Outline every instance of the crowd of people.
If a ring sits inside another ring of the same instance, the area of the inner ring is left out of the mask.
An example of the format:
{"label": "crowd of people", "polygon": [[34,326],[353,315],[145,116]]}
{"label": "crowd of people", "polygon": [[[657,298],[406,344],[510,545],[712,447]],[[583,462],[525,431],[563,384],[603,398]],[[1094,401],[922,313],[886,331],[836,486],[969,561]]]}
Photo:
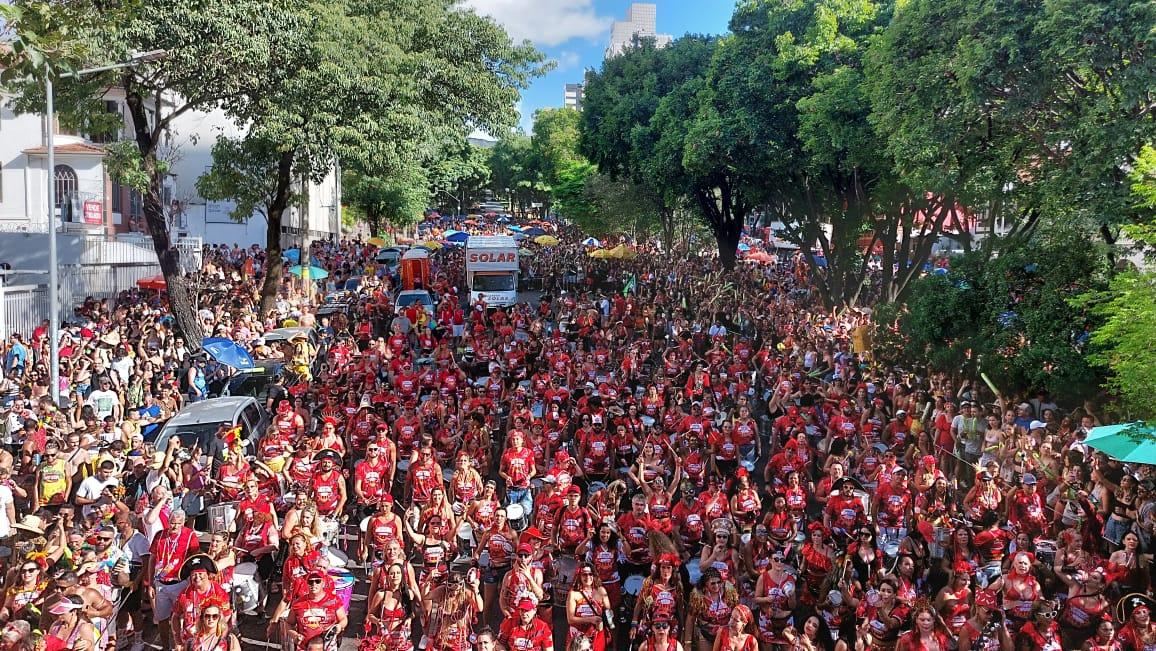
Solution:
{"label": "crowd of people", "polygon": [[[0,452],[0,555],[5,562],[0,648],[96,651],[155,646],[192,651],[238,651],[243,628],[288,648],[328,650],[353,637],[364,651],[618,649],[669,651],[1032,650],[1153,651],[1156,647],[1150,566],[1156,529],[1156,474],[1151,466],[1122,464],[1084,445],[1095,414],[1054,404],[1045,392],[1004,395],[979,380],[891,367],[855,343],[865,315],[822,310],[807,288],[804,257],[790,252],[725,273],[709,255],[672,255],[641,243],[630,260],[594,260],[569,226],[542,224],[558,233],[559,246],[531,247],[522,264],[542,293],[517,305],[497,308],[469,300],[458,248],[433,252],[433,310],[392,307],[398,279],[367,242],[315,243],[309,253],[331,275],[313,284],[288,277],[272,310],[257,311],[263,251],[233,247],[206,247],[197,313],[207,335],[231,338],[259,360],[282,360],[287,368],[259,393],[270,424],[258,433],[223,425],[209,441],[157,440],[161,425],[189,404],[211,398],[235,371],[195,351],[176,328],[162,292],[128,289],[115,299],[85,301],[60,338],[60,405],[50,397],[47,325],[6,342],[0,394],[7,446]],[[481,232],[503,227],[484,220],[477,226],[448,220],[423,225],[426,240],[448,226]],[[311,328],[315,335],[267,341],[267,333],[286,324]]]}

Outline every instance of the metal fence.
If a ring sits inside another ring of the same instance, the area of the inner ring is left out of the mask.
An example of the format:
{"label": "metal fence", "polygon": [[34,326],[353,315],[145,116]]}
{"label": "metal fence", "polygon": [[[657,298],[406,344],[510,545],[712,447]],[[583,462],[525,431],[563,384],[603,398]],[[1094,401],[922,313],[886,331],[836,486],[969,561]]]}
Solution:
{"label": "metal fence", "polygon": [[[63,265],[59,271],[59,315],[62,321],[72,320],[74,308],[82,303],[89,297],[99,300],[116,296],[121,291],[134,287],[137,280],[161,274],[159,264],[127,264],[123,265]],[[0,281],[0,336],[7,337],[16,331],[29,336],[33,329],[49,316],[48,284],[3,286]]]}

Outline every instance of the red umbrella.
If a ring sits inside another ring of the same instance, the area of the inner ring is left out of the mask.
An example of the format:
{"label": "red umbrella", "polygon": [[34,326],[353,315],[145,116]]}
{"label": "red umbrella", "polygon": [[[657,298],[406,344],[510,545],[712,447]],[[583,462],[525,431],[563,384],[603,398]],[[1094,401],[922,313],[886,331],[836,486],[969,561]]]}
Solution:
{"label": "red umbrella", "polygon": [[162,274],[155,276],[139,279],[136,283],[138,286],[144,289],[163,290],[167,288],[167,284]]}
{"label": "red umbrella", "polygon": [[759,250],[751,253],[746,256],[746,260],[762,264],[768,264],[774,262],[774,257],[764,251]]}

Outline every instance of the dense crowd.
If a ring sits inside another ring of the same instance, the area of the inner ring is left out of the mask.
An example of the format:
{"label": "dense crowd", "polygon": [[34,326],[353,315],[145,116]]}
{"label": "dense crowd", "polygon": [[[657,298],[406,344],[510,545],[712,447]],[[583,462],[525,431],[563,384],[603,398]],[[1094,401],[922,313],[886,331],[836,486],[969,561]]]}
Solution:
{"label": "dense crowd", "polygon": [[[392,307],[398,279],[366,242],[315,243],[308,254],[330,277],[317,283],[287,277],[273,310],[257,312],[262,251],[208,246],[198,281],[198,316],[207,334],[234,340],[258,360],[284,364],[259,395],[270,424],[256,432],[226,426],[194,443],[156,435],[169,417],[227,387],[237,371],[191,350],[174,326],[163,291],[127,290],[115,299],[85,301],[60,338],[60,406],[49,388],[47,324],[6,342],[1,393],[7,446],[0,451],[0,538],[5,539],[1,649],[141,649],[146,642],[192,651],[237,651],[242,627],[253,625],[287,648],[334,649],[342,638],[356,637],[365,651],[619,649],[653,651],[1040,650],[1153,651],[1156,647],[1150,564],[1156,520],[1153,468],[1115,461],[1083,444],[1096,416],[1055,405],[1045,392],[1005,397],[981,381],[889,367],[856,340],[865,315],[824,311],[807,291],[804,257],[790,251],[724,274],[713,259],[640,245],[630,260],[593,260],[572,230],[558,226],[559,246],[528,246],[522,275],[542,290],[539,298],[496,310],[467,300],[460,250],[448,246],[433,253],[434,310]],[[309,329],[275,341],[268,333],[287,324]],[[427,238],[459,223],[425,224]],[[354,591],[368,593],[364,615],[352,600]]]}

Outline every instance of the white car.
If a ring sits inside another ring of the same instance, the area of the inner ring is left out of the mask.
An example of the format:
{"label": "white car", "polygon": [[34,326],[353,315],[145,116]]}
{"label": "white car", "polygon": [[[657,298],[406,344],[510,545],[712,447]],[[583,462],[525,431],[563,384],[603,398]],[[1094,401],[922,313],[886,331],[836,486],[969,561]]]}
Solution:
{"label": "white car", "polygon": [[404,309],[414,303],[420,303],[425,310],[431,317],[434,315],[435,307],[434,301],[430,293],[425,290],[405,290],[398,293],[395,298],[395,311],[400,313]]}

